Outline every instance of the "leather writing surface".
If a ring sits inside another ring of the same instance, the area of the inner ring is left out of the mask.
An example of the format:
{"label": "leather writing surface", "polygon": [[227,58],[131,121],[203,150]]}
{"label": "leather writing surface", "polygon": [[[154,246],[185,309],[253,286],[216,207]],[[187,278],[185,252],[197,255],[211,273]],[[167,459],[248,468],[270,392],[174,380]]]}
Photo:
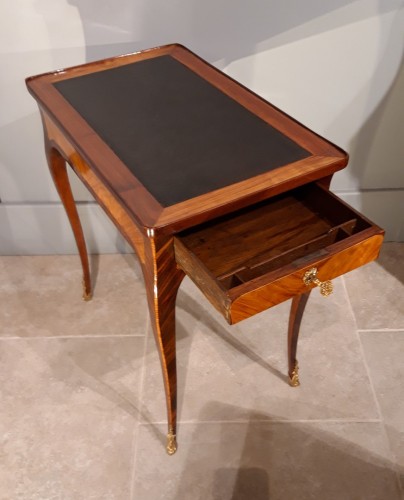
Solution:
{"label": "leather writing surface", "polygon": [[170,56],[161,56],[150,59],[61,81],[54,84],[57,89],[107,144],[162,206],[169,206],[211,191],[249,178],[292,162],[308,157],[311,154]]}

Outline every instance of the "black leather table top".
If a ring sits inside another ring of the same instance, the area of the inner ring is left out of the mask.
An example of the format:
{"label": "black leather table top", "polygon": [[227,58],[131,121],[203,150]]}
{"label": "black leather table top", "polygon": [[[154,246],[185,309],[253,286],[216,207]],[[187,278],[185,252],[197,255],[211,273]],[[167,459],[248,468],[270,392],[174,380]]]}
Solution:
{"label": "black leather table top", "polygon": [[163,207],[169,206],[232,184],[310,156],[309,152],[302,148],[182,64],[170,56],[162,56],[53,83],[57,89],[122,161]]}

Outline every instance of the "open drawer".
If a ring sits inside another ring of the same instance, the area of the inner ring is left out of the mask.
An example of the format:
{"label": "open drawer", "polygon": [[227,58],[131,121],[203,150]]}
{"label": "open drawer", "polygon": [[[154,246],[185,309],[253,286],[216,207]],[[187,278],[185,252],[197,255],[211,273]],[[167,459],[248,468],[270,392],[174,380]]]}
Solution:
{"label": "open drawer", "polygon": [[377,258],[383,239],[383,231],[326,189],[315,183],[311,183],[226,216],[215,219],[178,234],[174,239],[175,255],[178,264],[231,324],[235,323],[297,295],[308,291],[315,283],[307,284],[305,274],[313,270],[317,283],[332,279]]}

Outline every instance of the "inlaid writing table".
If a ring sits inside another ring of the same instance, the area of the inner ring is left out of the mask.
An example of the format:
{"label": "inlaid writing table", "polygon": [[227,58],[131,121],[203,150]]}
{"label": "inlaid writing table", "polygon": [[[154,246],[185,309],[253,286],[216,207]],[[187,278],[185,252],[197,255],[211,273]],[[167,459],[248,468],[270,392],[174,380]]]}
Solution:
{"label": "inlaid writing table", "polygon": [[324,296],[332,292],[332,279],[377,258],[383,238],[383,231],[330,192],[329,187],[332,175],[347,165],[347,154],[219,71],[182,46],[174,44],[28,78],[27,87],[39,104],[43,123],[48,164],[74,233],[83,269],[84,298],[89,299],[92,293],[86,244],[66,171],[66,161],[87,187],[135,251],[141,263],[155,338],[161,361],[168,412],[168,454],[176,451],[176,398],[175,300],[183,276],[188,275],[229,323],[233,324],[288,299],[292,299],[288,336],[288,372],[291,385],[299,385],[296,351],[300,323],[311,288],[318,286]]}

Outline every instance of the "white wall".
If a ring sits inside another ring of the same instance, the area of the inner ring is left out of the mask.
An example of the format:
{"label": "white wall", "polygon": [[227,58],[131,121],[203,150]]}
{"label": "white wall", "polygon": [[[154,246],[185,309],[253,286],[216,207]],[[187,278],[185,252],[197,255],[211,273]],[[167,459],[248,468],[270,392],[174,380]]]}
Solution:
{"label": "white wall", "polygon": [[[349,167],[335,176],[332,189],[388,230],[388,239],[404,240],[404,132],[403,127],[404,75],[402,63],[404,12],[403,2],[396,0],[330,0],[323,2],[316,0],[249,0],[203,0],[52,0],[1,0],[0,5],[0,197],[0,254],[69,253],[76,251],[64,213],[50,179],[44,157],[41,126],[35,102],[26,91],[24,81],[26,76],[109,56],[176,41],[184,44],[310,127],[347,150],[351,156]],[[91,251],[107,252],[128,250],[120,237],[77,180],[73,179],[75,196],[79,200]]]}

